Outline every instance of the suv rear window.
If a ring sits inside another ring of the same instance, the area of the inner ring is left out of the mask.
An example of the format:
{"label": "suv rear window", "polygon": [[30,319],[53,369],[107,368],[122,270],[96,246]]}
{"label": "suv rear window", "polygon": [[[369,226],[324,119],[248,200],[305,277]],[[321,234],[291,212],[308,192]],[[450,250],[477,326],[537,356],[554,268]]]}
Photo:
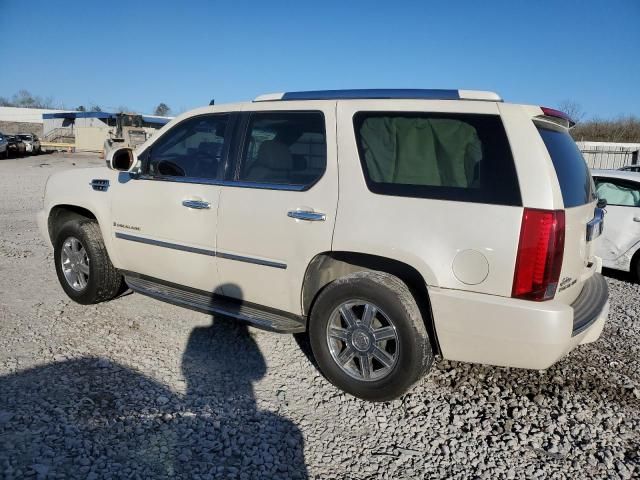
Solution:
{"label": "suv rear window", "polygon": [[560,187],[565,208],[569,208],[583,205],[589,203],[595,199],[593,181],[586,163],[580,151],[572,138],[565,129],[557,129],[551,126],[546,126],[536,123],[537,128],[545,144],[553,163]]}
{"label": "suv rear window", "polygon": [[354,117],[354,125],[360,158],[368,187],[372,192],[380,194],[519,206],[522,204],[517,176],[510,148],[501,119],[496,115],[407,112],[359,112]]}

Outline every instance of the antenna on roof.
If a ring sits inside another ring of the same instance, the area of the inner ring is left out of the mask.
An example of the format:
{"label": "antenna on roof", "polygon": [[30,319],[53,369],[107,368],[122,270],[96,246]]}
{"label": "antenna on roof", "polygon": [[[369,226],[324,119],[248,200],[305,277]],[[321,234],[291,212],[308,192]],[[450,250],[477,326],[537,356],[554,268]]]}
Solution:
{"label": "antenna on roof", "polygon": [[211,106],[215,104],[215,99],[211,99],[211,101],[209,103],[210,107]]}

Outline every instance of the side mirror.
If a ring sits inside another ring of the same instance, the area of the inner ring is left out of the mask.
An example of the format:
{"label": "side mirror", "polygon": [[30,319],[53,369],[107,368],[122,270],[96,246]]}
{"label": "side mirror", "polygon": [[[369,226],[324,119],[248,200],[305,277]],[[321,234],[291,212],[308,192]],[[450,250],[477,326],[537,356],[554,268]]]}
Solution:
{"label": "side mirror", "polygon": [[603,209],[606,208],[607,204],[607,200],[602,198],[599,198],[597,204],[597,208]]}
{"label": "side mirror", "polygon": [[125,172],[131,172],[135,167],[138,162],[137,156],[131,148],[125,147],[112,149],[108,154],[106,161],[108,167],[113,170]]}

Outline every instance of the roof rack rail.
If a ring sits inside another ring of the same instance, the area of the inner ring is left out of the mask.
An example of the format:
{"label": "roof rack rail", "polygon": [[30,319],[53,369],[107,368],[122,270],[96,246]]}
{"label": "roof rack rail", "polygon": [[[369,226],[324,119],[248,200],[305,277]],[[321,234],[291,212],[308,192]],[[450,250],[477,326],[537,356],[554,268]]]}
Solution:
{"label": "roof rack rail", "polygon": [[348,89],[346,90],[329,90],[286,92],[264,94],[255,98],[254,102],[298,100],[327,100],[350,99],[418,99],[441,100],[477,100],[502,102],[502,98],[497,93],[489,91],[444,89]]}

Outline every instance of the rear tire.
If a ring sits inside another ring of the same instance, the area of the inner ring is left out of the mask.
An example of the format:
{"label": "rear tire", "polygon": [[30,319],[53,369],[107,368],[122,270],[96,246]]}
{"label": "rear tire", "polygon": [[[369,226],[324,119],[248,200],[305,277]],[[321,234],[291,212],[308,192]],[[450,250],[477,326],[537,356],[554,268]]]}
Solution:
{"label": "rear tire", "polygon": [[382,272],[366,271],[356,273],[336,280],[323,289],[314,304],[310,317],[309,334],[314,356],[322,373],[337,387],[361,399],[372,401],[388,401],[400,396],[425,375],[432,365],[434,358],[427,331],[418,306],[409,289],[398,277]]}
{"label": "rear tire", "polygon": [[100,229],[97,222],[93,220],[74,220],[65,224],[58,230],[54,243],[54,258],[56,270],[60,284],[67,295],[76,302],[82,304],[93,304],[113,299],[122,291],[123,279],[111,262],[104,244]]}
{"label": "rear tire", "polygon": [[640,283],[640,250],[638,250],[633,256],[630,263],[630,272],[631,276],[636,283]]}

